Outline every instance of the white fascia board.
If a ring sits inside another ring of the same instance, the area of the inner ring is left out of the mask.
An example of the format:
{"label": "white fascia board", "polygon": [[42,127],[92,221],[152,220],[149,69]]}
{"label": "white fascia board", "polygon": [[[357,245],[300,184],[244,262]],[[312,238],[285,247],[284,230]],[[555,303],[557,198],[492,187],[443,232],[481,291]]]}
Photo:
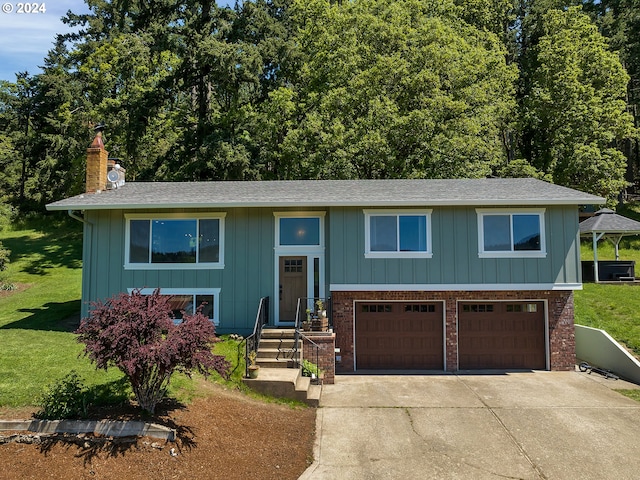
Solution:
{"label": "white fascia board", "polygon": [[542,291],[551,291],[582,290],[582,283],[543,283],[535,283],[530,284],[522,283],[516,284],[330,284],[330,291],[421,291],[527,291],[531,290]]}
{"label": "white fascia board", "polygon": [[139,209],[208,208],[258,208],[262,207],[285,208],[294,207],[298,208],[323,207],[383,207],[387,208],[408,207],[477,206],[535,206],[570,205],[595,204],[591,201],[578,199],[574,200],[561,199],[547,200],[519,200],[515,199],[503,200],[474,200],[470,201],[457,199],[433,201],[426,199],[422,201],[397,201],[389,200],[372,202],[368,201],[298,201],[284,202],[280,201],[242,202],[204,202],[190,203],[186,202],[172,203],[108,203],[103,204],[85,203],[79,203],[50,204],[45,207],[48,211],[77,210],[122,210]]}

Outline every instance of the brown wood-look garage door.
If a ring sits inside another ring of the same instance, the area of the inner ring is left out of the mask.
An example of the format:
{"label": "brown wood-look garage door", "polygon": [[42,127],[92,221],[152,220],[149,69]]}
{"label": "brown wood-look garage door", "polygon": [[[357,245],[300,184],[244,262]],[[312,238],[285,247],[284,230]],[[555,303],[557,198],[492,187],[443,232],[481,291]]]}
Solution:
{"label": "brown wood-look garage door", "polygon": [[444,369],[443,338],[443,316],[441,303],[407,302],[357,302],[356,306],[355,327],[356,369]]}
{"label": "brown wood-look garage door", "polygon": [[532,302],[461,302],[458,306],[458,339],[459,369],[546,369],[545,325],[544,302]]}

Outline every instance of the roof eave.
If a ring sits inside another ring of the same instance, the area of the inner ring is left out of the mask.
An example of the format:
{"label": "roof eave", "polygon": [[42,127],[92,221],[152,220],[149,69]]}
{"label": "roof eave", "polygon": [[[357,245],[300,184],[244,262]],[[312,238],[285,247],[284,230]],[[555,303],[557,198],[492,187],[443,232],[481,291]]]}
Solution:
{"label": "roof eave", "polygon": [[594,230],[581,231],[579,235],[591,235],[595,233],[598,234],[602,233],[603,234],[613,234],[632,235],[636,235],[640,234],[640,230],[611,230],[607,229],[607,230],[598,229]]}
{"label": "roof eave", "polygon": [[442,200],[430,201],[426,199],[422,201],[351,201],[347,202],[341,201],[315,201],[305,202],[295,201],[285,202],[281,201],[216,203],[210,202],[186,203],[156,203],[86,204],[79,203],[75,204],[66,203],[60,204],[52,203],[45,207],[50,211],[83,210],[117,210],[191,208],[197,209],[204,208],[243,208],[278,207],[282,208],[293,207],[305,208],[310,207],[401,207],[424,206],[528,206],[596,204],[601,200],[603,204],[606,199],[595,198],[569,199],[485,200],[452,200],[448,201]]}

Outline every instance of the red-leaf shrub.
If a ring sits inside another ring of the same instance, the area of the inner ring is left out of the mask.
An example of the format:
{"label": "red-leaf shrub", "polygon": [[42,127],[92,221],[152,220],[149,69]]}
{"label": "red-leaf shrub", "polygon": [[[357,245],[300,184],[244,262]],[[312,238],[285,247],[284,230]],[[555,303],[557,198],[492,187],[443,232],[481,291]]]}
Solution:
{"label": "red-leaf shrub", "polygon": [[84,354],[102,370],[114,365],[123,372],[129,381],[140,407],[152,413],[166,393],[172,374],[177,371],[190,375],[194,370],[206,376],[213,369],[227,378],[230,366],[223,356],[213,354],[210,349],[217,340],[213,323],[203,315],[200,308],[192,315],[184,314],[181,322],[175,324],[169,297],[160,294],[160,289],[156,289],[151,295],[142,295],[138,289],[131,294],[121,293],[103,302],[92,302],[89,317],[83,319],[77,331],[79,342],[85,344]]}

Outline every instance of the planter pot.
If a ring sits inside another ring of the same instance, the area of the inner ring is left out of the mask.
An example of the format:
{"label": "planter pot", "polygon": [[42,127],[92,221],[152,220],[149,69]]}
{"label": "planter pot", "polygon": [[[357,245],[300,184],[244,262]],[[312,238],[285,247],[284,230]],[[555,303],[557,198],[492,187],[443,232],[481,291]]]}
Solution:
{"label": "planter pot", "polygon": [[306,322],[302,322],[302,325],[303,331],[311,331],[311,327],[312,325],[311,321],[304,321]]}
{"label": "planter pot", "polygon": [[256,379],[258,376],[260,366],[249,366],[248,370],[249,374],[249,378],[254,379]]}
{"label": "planter pot", "polygon": [[312,320],[312,330],[315,331],[327,331],[328,329],[328,320],[325,316],[324,318],[320,318]]}

